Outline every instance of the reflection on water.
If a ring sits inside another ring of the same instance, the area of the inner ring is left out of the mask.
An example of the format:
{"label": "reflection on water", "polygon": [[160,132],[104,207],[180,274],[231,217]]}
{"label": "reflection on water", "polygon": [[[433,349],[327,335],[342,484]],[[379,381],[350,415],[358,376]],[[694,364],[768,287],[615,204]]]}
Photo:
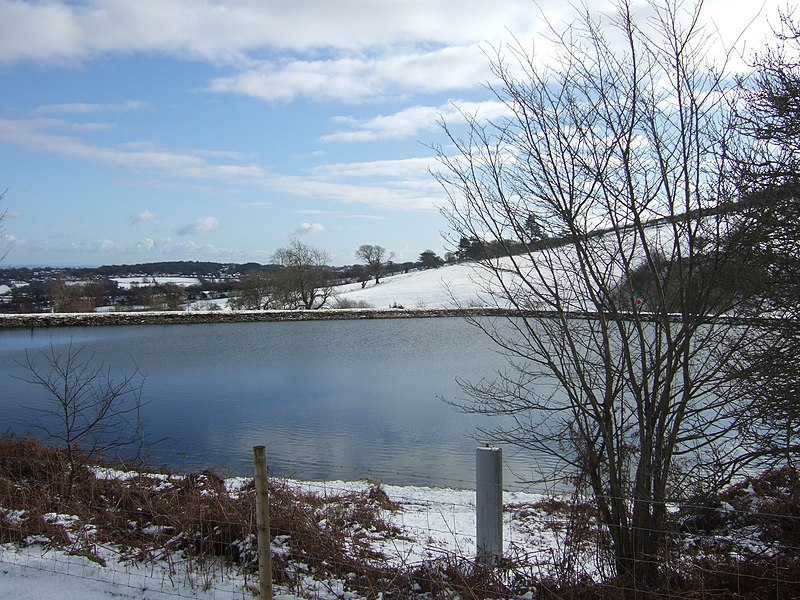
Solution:
{"label": "reflection on water", "polygon": [[[144,395],[148,436],[163,440],[150,451],[150,462],[178,469],[217,468],[230,475],[252,473],[252,445],[266,445],[272,474],[309,479],[350,479],[368,476],[394,483],[471,487],[474,477],[474,432],[480,417],[458,413],[440,398],[454,399],[462,395],[455,379],[489,376],[504,363],[481,332],[459,319],[443,319],[331,321],[87,328],[0,332],[0,372],[4,390],[0,400],[1,430],[24,434],[30,416],[23,407],[42,401],[41,391],[12,377],[23,373],[16,362],[28,352],[71,343],[85,346],[114,369],[129,370],[137,366],[146,376]],[[529,461],[507,449],[506,457],[517,476],[530,479]]]}

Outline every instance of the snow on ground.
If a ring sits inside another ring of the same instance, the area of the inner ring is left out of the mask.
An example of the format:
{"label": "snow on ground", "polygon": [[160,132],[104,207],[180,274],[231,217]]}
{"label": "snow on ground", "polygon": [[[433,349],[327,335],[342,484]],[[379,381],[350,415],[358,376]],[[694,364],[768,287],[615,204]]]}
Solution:
{"label": "snow on ground", "polygon": [[[484,275],[474,263],[461,263],[433,269],[415,271],[382,277],[378,285],[371,279],[363,289],[360,283],[344,284],[334,288],[335,299],[356,303],[363,302],[376,309],[384,309],[400,307],[408,309],[450,309],[460,307],[480,307],[489,305],[482,290],[485,285],[480,279]],[[227,298],[198,300],[189,304],[188,311],[212,310],[230,310]],[[337,306],[335,300],[328,305]]]}
{"label": "snow on ground", "polygon": [[[465,262],[437,268],[384,276],[377,285],[372,279],[363,287],[359,282],[334,287],[334,300],[327,305],[336,307],[336,299],[350,303],[364,303],[372,308],[385,309],[401,307],[407,309],[445,309],[496,306],[507,292],[500,292],[496,275],[489,272],[477,263]],[[576,310],[587,309],[586,302],[582,300],[589,297],[586,280],[574,276],[577,263],[574,247],[568,246],[540,251],[547,257],[540,262],[546,266],[539,272],[530,265],[539,262],[536,251],[530,257],[516,256],[514,265],[509,257],[498,259],[498,266],[506,270],[503,280],[508,291],[521,286],[524,293],[526,286],[549,287],[556,283],[564,292],[565,298],[574,298],[572,308]],[[599,236],[587,242],[599,263],[609,265],[605,277],[623,278],[623,274],[616,240]],[[196,301],[189,306],[189,310],[230,310],[226,299]],[[658,241],[673,233],[665,225],[648,229],[650,243],[658,245]],[[514,272],[518,269],[526,276],[522,285]]]}
{"label": "snow on ground", "polygon": [[[472,263],[459,263],[438,268],[384,276],[378,285],[371,279],[363,289],[360,283],[347,284],[335,287],[334,291],[337,298],[355,302],[365,302],[372,307],[381,309],[399,306],[409,309],[428,309],[484,306],[488,304],[482,291],[481,274],[478,267]],[[170,283],[185,286],[200,284],[200,280],[192,277],[144,276],[146,277],[119,277],[113,278],[121,288],[128,289],[134,285],[141,286]],[[226,298],[214,300],[203,300],[194,302],[189,306],[189,310],[229,310]]]}
{"label": "snow on ground", "polygon": [[[0,598],[19,600],[101,600],[106,598],[164,600],[178,596],[206,600],[228,598],[253,598],[254,582],[231,569],[219,565],[209,572],[187,564],[178,556],[142,564],[123,561],[109,548],[98,548],[98,553],[107,563],[103,566],[82,556],[72,556],[32,540],[29,546],[18,548],[10,544],[0,545]],[[391,521],[405,531],[407,539],[376,542],[376,546],[396,564],[414,564],[444,556],[470,557],[475,555],[475,493],[470,491],[417,487],[384,486],[390,498],[402,506],[401,511],[386,513]],[[557,544],[551,529],[544,526],[534,532],[521,530],[508,512],[504,519],[504,543],[508,551],[540,551],[549,554]],[[275,600],[294,600],[300,598],[327,600],[356,597],[345,593],[341,582],[307,580],[301,597],[276,588]],[[369,484],[365,482],[298,482],[295,484],[321,495],[340,493],[344,490],[364,490]],[[504,503],[532,503],[542,499],[541,495],[519,492],[506,492]],[[279,551],[280,540],[273,540],[273,552]],[[239,482],[231,481],[228,489],[235,489]]]}
{"label": "snow on ground", "polygon": [[[496,275],[491,273],[477,263],[465,262],[433,269],[385,277],[378,286],[371,280],[363,290],[359,283],[336,288],[337,297],[355,302],[363,301],[378,309],[390,308],[400,305],[407,309],[421,308],[425,309],[496,306],[508,292],[500,292]],[[533,252],[530,256],[521,255],[514,258],[514,264],[509,257],[500,258],[496,264],[505,273],[502,277],[507,290],[513,290],[521,286],[522,294],[529,295],[529,286],[544,290],[556,287],[562,291],[561,300],[574,310],[591,309],[589,283],[582,277],[575,275],[579,261],[575,247],[568,245]],[[590,238],[584,242],[595,260],[603,268],[599,270],[609,283],[624,278],[623,263],[620,259],[620,243],[616,236],[607,234]],[[671,224],[659,224],[648,227],[646,236],[652,248],[664,247],[668,255],[674,243],[674,233]],[[636,239],[633,232],[623,233],[625,252],[636,264],[644,259],[641,240]],[[514,272],[518,270],[526,277],[523,284]],[[541,270],[533,268],[534,263],[542,265]],[[487,290],[495,291],[494,298]]]}
{"label": "snow on ground", "polygon": [[185,287],[202,284],[200,279],[195,277],[175,276],[151,276],[128,277],[112,277],[111,280],[116,281],[120,289],[129,289],[135,285],[141,287],[159,285],[170,283],[183,287]]}
{"label": "snow on ground", "polygon": [[407,309],[427,309],[465,307],[487,305],[481,296],[480,274],[472,263],[462,263],[438,268],[383,277],[377,286],[372,279],[362,290],[361,283],[350,284],[337,287],[335,291],[338,298],[356,302],[363,301],[375,308],[387,308],[401,306]]}
{"label": "snow on ground", "polygon": [[[328,306],[336,307],[336,299],[353,303],[366,303],[370,308],[385,309],[401,307],[407,309],[445,309],[496,306],[506,294],[498,289],[497,277],[475,262],[464,262],[437,268],[384,276],[377,285],[372,279],[362,288],[361,283],[344,284],[334,288],[334,299]],[[519,277],[513,273],[518,269],[526,276],[522,291],[528,286],[536,286],[543,289],[557,283],[565,298],[574,298],[571,308],[578,310],[587,309],[586,302],[582,300],[589,297],[586,280],[574,276],[578,261],[574,247],[567,245],[562,247],[533,252],[531,256],[517,256],[514,265],[509,257],[498,259],[497,265],[506,270],[502,280],[509,291],[520,286]],[[609,268],[604,276],[622,279],[623,275],[617,239],[599,236],[586,241],[595,259]],[[661,225],[649,228],[647,234],[651,244],[669,243],[669,237],[673,235],[669,226]],[[189,310],[230,310],[226,299],[197,301],[189,305]],[[532,264],[541,262],[545,266],[541,271],[531,268]],[[635,244],[632,237],[627,243]],[[540,252],[545,258],[539,261]],[[492,298],[491,289],[496,293]]]}

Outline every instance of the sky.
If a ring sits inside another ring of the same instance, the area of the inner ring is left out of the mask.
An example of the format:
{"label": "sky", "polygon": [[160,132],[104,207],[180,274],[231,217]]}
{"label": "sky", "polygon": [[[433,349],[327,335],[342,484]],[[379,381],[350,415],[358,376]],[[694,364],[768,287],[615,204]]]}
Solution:
{"label": "sky", "polygon": [[[383,246],[399,261],[415,260],[427,248],[441,255],[451,249],[449,225],[441,213],[446,195],[429,171],[436,168],[434,146],[450,151],[439,122],[445,120],[459,132],[460,111],[486,119],[500,118],[505,112],[485,84],[493,82],[487,55],[515,41],[546,48],[547,22],[562,23],[571,15],[564,0],[336,0],[0,0],[0,191],[5,190],[2,238],[5,266],[86,266],[178,260],[267,263],[294,239],[327,252],[331,265],[354,264],[356,248],[365,243]],[[744,0],[706,2],[704,16],[731,45],[743,30],[750,49],[764,44],[770,23],[776,23],[778,0],[756,5]],[[592,10],[609,10],[608,2],[591,2]]]}

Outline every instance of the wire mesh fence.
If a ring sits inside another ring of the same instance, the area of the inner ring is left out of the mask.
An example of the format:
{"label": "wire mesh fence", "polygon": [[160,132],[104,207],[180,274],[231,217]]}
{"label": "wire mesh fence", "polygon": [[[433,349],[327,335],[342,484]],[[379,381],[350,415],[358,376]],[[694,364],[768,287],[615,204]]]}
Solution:
{"label": "wire mesh fence", "polygon": [[[381,485],[377,478],[355,482],[301,482],[275,477],[269,481],[272,569],[276,598],[598,598],[800,598],[800,492],[790,473],[775,472],[748,479],[701,503],[670,505],[667,529],[653,533],[666,539],[658,555],[638,557],[642,564],[654,563],[662,577],[648,587],[616,576],[608,528],[602,526],[594,503],[587,497],[554,495],[545,490],[505,492],[503,517],[503,561],[491,568],[476,562],[475,495],[472,481],[438,481],[427,487]],[[46,580],[57,592],[76,587],[85,599],[108,585],[132,597],[253,598],[259,589],[255,492],[251,477],[224,478],[212,471],[172,474],[94,466],[69,481],[62,454],[25,438],[0,439],[0,574],[0,590]]]}

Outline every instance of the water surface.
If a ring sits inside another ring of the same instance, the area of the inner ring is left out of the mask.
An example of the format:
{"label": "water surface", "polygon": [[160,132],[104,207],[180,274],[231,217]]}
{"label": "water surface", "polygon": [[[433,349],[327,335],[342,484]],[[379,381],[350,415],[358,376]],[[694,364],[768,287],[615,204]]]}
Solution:
{"label": "water surface", "polygon": [[[266,445],[272,474],[309,479],[353,479],[367,476],[392,483],[468,487],[473,483],[475,445],[494,441],[473,437],[481,416],[460,413],[442,399],[453,400],[464,396],[456,380],[488,377],[504,363],[484,334],[458,317],[426,319],[372,320],[69,328],[26,331],[0,330],[0,375],[4,390],[0,399],[0,430],[25,434],[32,419],[28,408],[47,401],[41,389],[13,378],[25,374],[17,361],[51,347],[82,346],[120,373],[138,367],[146,377],[143,393],[147,431],[152,439],[162,440],[148,452],[152,463],[178,469],[216,468],[226,474],[252,474],[252,445]],[[530,459],[506,447],[507,481],[536,476]]]}

